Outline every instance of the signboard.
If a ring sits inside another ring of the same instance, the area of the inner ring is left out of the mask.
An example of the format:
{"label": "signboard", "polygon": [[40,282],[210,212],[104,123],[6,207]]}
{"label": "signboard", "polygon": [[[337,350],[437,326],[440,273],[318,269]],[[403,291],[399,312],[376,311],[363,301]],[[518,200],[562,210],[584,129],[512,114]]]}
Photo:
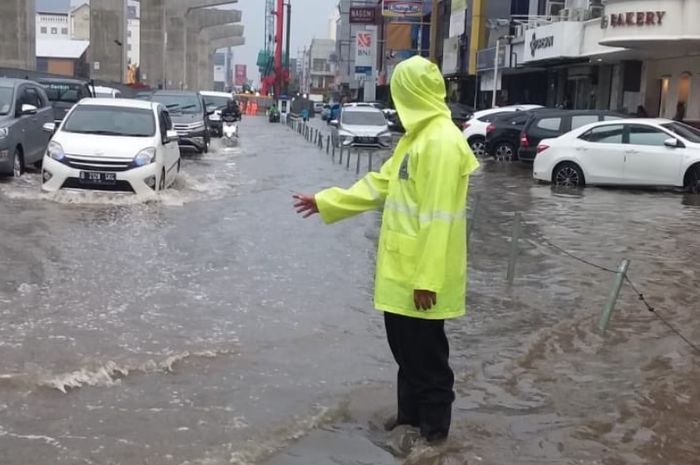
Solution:
{"label": "signboard", "polygon": [[524,52],[522,57],[522,63],[544,60],[575,58],[581,56],[581,47],[583,36],[583,23],[576,21],[562,21],[531,29],[525,32],[525,37]]}
{"label": "signboard", "polygon": [[388,0],[383,0],[382,5],[382,15],[390,17],[423,17],[423,1]]}
{"label": "signboard", "polygon": [[459,37],[452,37],[444,40],[442,71],[444,75],[454,74],[459,72],[459,55],[460,49],[459,45],[460,41]]}
{"label": "signboard", "polygon": [[237,86],[244,86],[247,82],[247,65],[241,64],[236,64],[234,70],[234,84]]}
{"label": "signboard", "polygon": [[[477,62],[476,67],[477,71],[481,72],[495,69],[496,47],[490,48],[479,50],[477,54]],[[506,48],[510,47],[505,44],[500,44],[498,56],[498,65],[500,69],[505,68],[506,64]]]}
{"label": "signboard", "polygon": [[377,10],[373,7],[351,7],[349,11],[350,23],[353,24],[376,24],[376,14]]}
{"label": "signboard", "polygon": [[363,31],[358,31],[356,34],[355,45],[355,78],[362,80],[372,75],[375,65],[376,47],[374,31],[368,30]]}
{"label": "signboard", "polygon": [[606,15],[602,18],[601,25],[602,28],[612,27],[633,26],[662,26],[667,11],[636,11],[634,12],[614,13]]}
{"label": "signboard", "polygon": [[225,77],[225,67],[222,65],[215,65],[214,68],[214,82],[225,82],[226,78]]}
{"label": "signboard", "polygon": [[449,37],[455,37],[463,35],[466,29],[466,15],[467,5],[466,0],[452,0],[449,30]]}

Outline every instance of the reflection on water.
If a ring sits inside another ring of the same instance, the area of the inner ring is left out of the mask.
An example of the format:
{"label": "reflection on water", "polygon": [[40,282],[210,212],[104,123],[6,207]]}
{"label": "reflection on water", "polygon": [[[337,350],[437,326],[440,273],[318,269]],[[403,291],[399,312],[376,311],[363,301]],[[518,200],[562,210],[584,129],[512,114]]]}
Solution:
{"label": "reflection on water", "polygon": [[[290,207],[291,193],[350,183],[356,178],[292,132],[251,117],[242,124],[241,146],[200,156],[189,155],[175,187],[154,199],[72,192],[53,197],[39,193],[37,172],[19,181],[0,181],[0,424],[0,464],[53,463],[142,463],[177,464],[264,463],[271,465],[346,464],[687,464],[698,463],[700,376],[693,353],[644,309],[631,289],[625,287],[608,333],[602,338],[594,328],[611,285],[611,275],[571,259],[546,244],[545,239],[587,260],[614,268],[623,257],[632,260],[630,273],[653,304],[691,340],[700,341],[697,316],[699,197],[675,192],[608,189],[559,190],[535,183],[523,164],[487,162],[472,179],[471,195],[480,199],[470,243],[469,316],[449,324],[458,396],[451,439],[442,446],[412,445],[411,433],[387,434],[380,425],[393,412],[395,368],[386,345],[380,316],[370,308],[378,216],[369,215],[331,227],[297,219]],[[515,283],[510,289],[505,282],[509,238],[514,214],[521,211],[524,223]]]}

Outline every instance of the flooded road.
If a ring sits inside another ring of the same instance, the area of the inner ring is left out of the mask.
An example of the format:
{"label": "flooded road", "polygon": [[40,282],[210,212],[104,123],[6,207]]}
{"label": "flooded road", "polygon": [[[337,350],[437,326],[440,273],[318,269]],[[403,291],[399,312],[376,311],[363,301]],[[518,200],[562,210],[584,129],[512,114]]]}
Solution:
{"label": "flooded road", "polygon": [[[39,194],[37,172],[17,181],[0,181],[0,464],[380,464],[700,464],[700,373],[697,355],[646,310],[629,287],[625,287],[608,333],[603,338],[594,330],[613,277],[561,254],[543,241],[550,241],[583,258],[614,269],[623,257],[632,260],[630,275],[661,313],[692,341],[700,342],[698,290],[700,279],[700,199],[673,192],[588,189],[578,193],[556,192],[533,183],[527,170],[517,164],[487,163],[472,180],[471,196],[479,198],[470,245],[469,315],[448,325],[458,392],[451,440],[437,448],[418,447],[406,455],[389,452],[400,438],[384,434],[378,426],[392,413],[395,369],[384,336],[381,316],[370,306],[378,215],[368,215],[329,227],[296,218],[291,206],[291,193],[353,183],[355,176],[286,128],[248,117],[241,126],[241,146],[200,156],[188,155],[176,187],[158,199],[73,193]],[[513,212],[522,212],[525,224],[515,286],[508,288],[504,282]]]}

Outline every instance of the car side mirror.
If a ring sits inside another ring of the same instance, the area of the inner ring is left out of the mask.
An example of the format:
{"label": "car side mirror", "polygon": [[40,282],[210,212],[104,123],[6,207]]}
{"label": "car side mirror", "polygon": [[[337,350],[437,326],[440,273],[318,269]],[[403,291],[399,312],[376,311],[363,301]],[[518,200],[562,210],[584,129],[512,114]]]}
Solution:
{"label": "car side mirror", "polygon": [[179,136],[176,130],[167,130],[165,139],[166,143],[175,142],[179,141]]}
{"label": "car side mirror", "polygon": [[42,125],[42,131],[50,134],[54,134],[56,129],[56,124],[53,122],[48,122]]}
{"label": "car side mirror", "polygon": [[28,104],[23,104],[21,108],[21,114],[24,115],[33,115],[37,113],[38,109],[36,106]]}
{"label": "car side mirror", "polygon": [[337,128],[338,126],[339,128],[339,121],[337,120],[331,120],[330,123],[330,125]]}
{"label": "car side mirror", "polygon": [[667,147],[672,148],[683,148],[684,144],[679,140],[675,138],[669,138],[664,141],[664,145]]}

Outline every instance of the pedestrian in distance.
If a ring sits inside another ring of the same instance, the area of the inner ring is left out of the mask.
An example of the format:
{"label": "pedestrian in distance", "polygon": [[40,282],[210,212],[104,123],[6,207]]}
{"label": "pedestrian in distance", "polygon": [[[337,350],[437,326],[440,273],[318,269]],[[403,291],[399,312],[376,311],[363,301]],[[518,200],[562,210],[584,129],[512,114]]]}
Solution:
{"label": "pedestrian in distance", "polygon": [[638,118],[648,118],[648,114],[644,106],[643,105],[639,105],[637,108],[637,110],[635,116]]}
{"label": "pedestrian in distance", "polygon": [[301,110],[301,115],[302,119],[305,123],[309,121],[309,111],[306,107]]}
{"label": "pedestrian in distance", "polygon": [[389,430],[401,425],[409,425],[420,429],[421,436],[430,442],[444,440],[448,435],[451,423],[454,376],[449,363],[449,346],[445,331],[445,320],[461,317],[465,312],[467,250],[466,245],[466,204],[470,174],[478,167],[478,163],[463,137],[452,121],[450,111],[445,103],[446,91],[443,77],[436,65],[421,57],[413,57],[396,66],[391,81],[391,93],[400,118],[406,130],[390,159],[385,162],[379,173],[372,172],[348,189],[330,188],[313,195],[296,195],[295,209],[306,218],[318,213],[327,225],[370,210],[384,209],[378,249],[374,301],[375,308],[383,312],[389,346],[398,366],[398,415],[386,425]]}
{"label": "pedestrian in distance", "polygon": [[676,113],[673,118],[674,121],[683,122],[685,118],[686,110],[686,106],[684,102],[678,102],[677,107]]}

